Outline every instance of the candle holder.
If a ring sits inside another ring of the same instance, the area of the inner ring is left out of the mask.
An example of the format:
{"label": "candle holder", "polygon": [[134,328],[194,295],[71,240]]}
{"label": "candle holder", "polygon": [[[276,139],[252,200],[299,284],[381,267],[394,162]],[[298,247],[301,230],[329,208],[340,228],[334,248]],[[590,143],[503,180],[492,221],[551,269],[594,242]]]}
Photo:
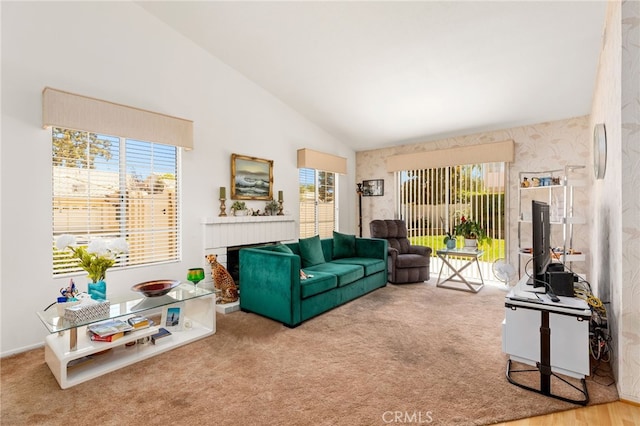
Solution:
{"label": "candle holder", "polygon": [[220,208],[219,217],[225,217],[227,216],[226,211],[225,199],[224,198],[220,198]]}
{"label": "candle holder", "polygon": [[281,200],[278,201],[279,206],[278,208],[279,210],[277,214],[278,215],[284,215],[283,212],[283,201]]}

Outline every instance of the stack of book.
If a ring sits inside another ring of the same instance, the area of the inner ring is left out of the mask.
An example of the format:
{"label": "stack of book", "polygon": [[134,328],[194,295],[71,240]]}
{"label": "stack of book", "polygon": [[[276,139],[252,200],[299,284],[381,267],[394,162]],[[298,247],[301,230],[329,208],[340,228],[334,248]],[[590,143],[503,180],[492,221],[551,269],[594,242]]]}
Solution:
{"label": "stack of book", "polygon": [[145,317],[141,316],[135,316],[128,319],[127,322],[132,326],[134,330],[138,330],[142,329],[147,328],[153,325],[154,323],[153,321]]}
{"label": "stack of book", "polygon": [[128,332],[134,329],[131,325],[124,321],[117,319],[113,319],[105,322],[93,324],[87,327],[87,331],[92,341],[97,341],[112,342],[124,336]]}
{"label": "stack of book", "polygon": [[114,319],[103,322],[90,325],[87,327],[87,331],[91,340],[95,341],[112,342],[122,337],[126,334],[132,331],[148,328],[155,323],[151,320],[142,316],[135,316],[126,320]]}

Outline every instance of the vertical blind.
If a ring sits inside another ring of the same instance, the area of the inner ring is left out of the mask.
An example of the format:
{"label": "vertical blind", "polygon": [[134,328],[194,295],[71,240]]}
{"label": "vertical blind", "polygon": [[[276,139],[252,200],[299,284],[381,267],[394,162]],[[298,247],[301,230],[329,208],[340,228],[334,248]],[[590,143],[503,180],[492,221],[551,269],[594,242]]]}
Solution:
{"label": "vertical blind", "polygon": [[[491,244],[484,245],[485,254],[481,260],[485,261],[482,271],[483,276],[492,278],[491,265],[494,260],[505,256],[505,200],[506,164],[502,162],[463,165],[399,171],[395,172],[397,209],[400,218],[406,220],[409,237],[415,241],[431,247],[435,250],[444,248],[444,237],[448,231],[451,233],[462,217],[479,222],[492,240]],[[471,274],[473,268],[467,268],[464,273]]]}
{"label": "vertical blind", "polygon": [[179,194],[179,149],[172,146],[59,128],[52,128],[53,151],[52,166],[53,198],[53,236],[54,242],[53,269],[54,275],[82,271],[68,252],[55,249],[55,241],[61,234],[71,234],[75,236],[78,245],[85,245],[96,238],[111,239],[123,236],[129,244],[129,253],[118,258],[116,266],[148,264],[178,259],[180,251],[179,242],[180,211],[178,206]]}

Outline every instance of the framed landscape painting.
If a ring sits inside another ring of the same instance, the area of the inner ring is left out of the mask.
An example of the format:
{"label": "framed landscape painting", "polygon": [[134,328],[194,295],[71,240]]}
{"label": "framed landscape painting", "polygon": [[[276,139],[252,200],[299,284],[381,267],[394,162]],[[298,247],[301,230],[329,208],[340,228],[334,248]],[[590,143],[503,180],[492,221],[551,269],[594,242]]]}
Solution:
{"label": "framed landscape painting", "polygon": [[273,160],[268,160],[236,154],[232,154],[231,159],[231,199],[241,200],[245,199],[250,200],[271,200],[273,197]]}

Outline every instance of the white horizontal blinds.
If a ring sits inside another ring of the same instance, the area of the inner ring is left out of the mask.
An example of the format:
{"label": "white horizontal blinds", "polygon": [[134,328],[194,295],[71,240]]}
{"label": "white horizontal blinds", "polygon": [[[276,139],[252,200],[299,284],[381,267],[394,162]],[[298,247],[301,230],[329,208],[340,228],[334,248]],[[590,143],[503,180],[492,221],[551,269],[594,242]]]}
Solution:
{"label": "white horizontal blinds", "polygon": [[[92,239],[99,237],[107,239],[120,237],[119,218],[121,214],[119,183],[120,142],[118,138],[58,128],[52,130],[53,148],[53,165],[52,169],[53,195],[52,205],[53,209],[53,242],[55,247],[55,239],[62,234],[73,234],[78,245],[85,245]],[[60,252],[54,249],[53,268],[55,274],[80,271],[76,259],[70,256],[69,251]],[[122,256],[118,261],[122,263]]]}
{"label": "white horizontal blinds", "polygon": [[179,222],[177,172],[177,149],[171,146],[131,140],[126,140],[126,212],[124,226],[130,246],[129,261],[131,265],[159,262],[178,259],[179,243],[177,231]]}
{"label": "white horizontal blinds", "polygon": [[[84,245],[97,237],[108,239],[123,237],[129,244],[129,253],[119,257],[115,266],[146,264],[177,259],[179,255],[178,160],[178,149],[172,146],[141,142],[92,133],[53,128],[52,132],[53,146],[53,240],[63,234],[74,234],[79,245]],[[69,256],[69,252],[61,252],[54,249],[53,264],[54,275],[81,271],[75,259]]]}
{"label": "white horizontal blinds", "polygon": [[324,171],[317,171],[318,181],[318,196],[317,211],[318,233],[321,238],[327,238],[332,237],[335,226],[335,184],[336,174]]}
{"label": "white horizontal blinds", "polygon": [[318,235],[322,238],[327,238],[331,237],[335,228],[336,220],[336,185],[337,176],[335,173],[306,168],[299,168],[299,174],[300,196],[299,204],[300,213],[300,238],[304,238]]}
{"label": "white horizontal blinds", "polygon": [[300,238],[304,238],[311,237],[317,234],[316,223],[317,210],[316,196],[317,198],[315,171],[314,169],[304,168],[299,168],[299,217],[300,229],[299,234]]}

